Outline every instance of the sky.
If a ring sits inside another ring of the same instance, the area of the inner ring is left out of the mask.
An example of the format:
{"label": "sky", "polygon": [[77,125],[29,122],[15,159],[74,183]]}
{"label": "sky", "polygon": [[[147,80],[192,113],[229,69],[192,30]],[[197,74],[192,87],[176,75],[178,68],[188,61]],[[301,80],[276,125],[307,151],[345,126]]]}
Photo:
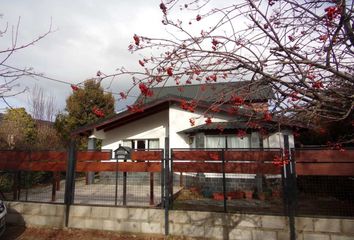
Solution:
{"label": "sky", "polygon": [[[52,24],[52,32],[34,45],[17,52],[7,60],[6,64],[22,69],[32,67],[34,71],[48,77],[75,84],[95,76],[98,70],[108,74],[112,73],[118,68],[124,66],[129,69],[138,68],[139,54],[131,54],[128,50],[128,45],[133,41],[132,36],[135,34],[149,36],[162,36],[166,34],[162,22],[162,14],[159,8],[160,0],[136,0],[132,1],[124,0],[107,0],[103,1],[95,0],[62,0],[58,1],[50,0],[33,0],[29,1],[13,0],[9,1],[0,0],[1,9],[0,28],[4,29],[8,25],[8,31],[0,37],[0,50],[11,46],[11,32],[12,26],[16,26],[20,17],[18,40],[19,45],[29,42],[48,31],[50,24]],[[57,109],[65,109],[65,100],[72,92],[70,85],[56,82],[41,78],[24,77],[17,81],[18,85],[15,90],[19,91],[27,88],[31,89],[36,85],[44,90],[47,95],[55,97]],[[6,99],[12,107],[28,107],[28,92]],[[117,93],[128,88],[131,84],[131,79],[121,79],[112,84],[109,90]],[[0,112],[4,112],[7,106],[4,102],[0,100]],[[116,106],[118,111],[128,103],[121,103]],[[102,86],[107,87],[109,83],[104,82]]]}

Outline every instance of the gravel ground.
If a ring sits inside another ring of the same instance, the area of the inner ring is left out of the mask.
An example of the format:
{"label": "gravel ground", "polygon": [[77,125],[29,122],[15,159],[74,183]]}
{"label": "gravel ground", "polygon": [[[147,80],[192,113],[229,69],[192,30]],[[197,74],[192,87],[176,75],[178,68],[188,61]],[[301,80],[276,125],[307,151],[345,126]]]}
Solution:
{"label": "gravel ground", "polygon": [[139,235],[135,234],[125,234],[107,231],[90,230],[70,229],[39,228],[18,226],[9,225],[6,230],[4,234],[0,239],[3,240],[117,240],[161,240],[165,239],[174,240],[197,240],[197,238],[177,237],[165,237],[161,235],[151,235],[143,234]]}

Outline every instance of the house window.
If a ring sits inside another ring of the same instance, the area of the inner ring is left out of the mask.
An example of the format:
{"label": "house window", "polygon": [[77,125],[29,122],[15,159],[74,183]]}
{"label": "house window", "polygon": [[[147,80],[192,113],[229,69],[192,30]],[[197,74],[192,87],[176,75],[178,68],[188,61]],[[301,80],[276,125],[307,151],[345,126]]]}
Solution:
{"label": "house window", "polygon": [[207,135],[205,138],[205,144],[206,148],[251,148],[250,140],[250,136],[248,135],[242,138],[236,136],[230,135]]}
{"label": "house window", "polygon": [[197,133],[195,136],[195,143],[194,147],[199,148],[204,148],[204,133]]}
{"label": "house window", "polygon": [[134,141],[132,140],[123,140],[123,142],[122,146],[129,147],[133,149],[134,149]]}
{"label": "house window", "polygon": [[133,149],[158,149],[159,147],[159,139],[138,139],[134,140],[123,140],[123,146],[129,147]]}
{"label": "house window", "polygon": [[248,135],[242,138],[235,136],[228,136],[226,137],[227,141],[227,147],[230,148],[249,148],[251,147],[250,140],[250,136]]}
{"label": "house window", "polygon": [[206,144],[206,148],[225,148],[226,146],[225,136],[218,135],[216,136],[206,136],[205,140]]}
{"label": "house window", "polygon": [[159,147],[159,139],[149,139],[148,142],[148,149],[158,149]]}

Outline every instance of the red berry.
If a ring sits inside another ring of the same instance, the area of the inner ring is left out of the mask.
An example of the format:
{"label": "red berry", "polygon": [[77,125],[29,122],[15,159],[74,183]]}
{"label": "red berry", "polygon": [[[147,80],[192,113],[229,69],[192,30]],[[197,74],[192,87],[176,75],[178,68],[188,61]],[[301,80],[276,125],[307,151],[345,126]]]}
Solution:
{"label": "red berry", "polygon": [[140,43],[139,35],[138,37],[135,33],[133,37],[133,38],[136,45],[138,46]]}
{"label": "red berry", "polygon": [[77,91],[79,88],[75,85],[72,84],[71,87],[73,91]]}
{"label": "red berry", "polygon": [[122,99],[126,99],[127,97],[127,95],[123,92],[121,92],[119,93]]}
{"label": "red berry", "polygon": [[162,2],[159,6],[162,11],[166,16],[167,13],[167,8],[165,4],[163,3]]}
{"label": "red berry", "polygon": [[205,121],[206,124],[209,125],[213,122],[212,121],[210,117],[207,117],[207,119]]}
{"label": "red berry", "polygon": [[166,70],[168,75],[171,76],[173,75],[173,71],[172,67],[168,67],[170,68],[166,68],[168,69]]}

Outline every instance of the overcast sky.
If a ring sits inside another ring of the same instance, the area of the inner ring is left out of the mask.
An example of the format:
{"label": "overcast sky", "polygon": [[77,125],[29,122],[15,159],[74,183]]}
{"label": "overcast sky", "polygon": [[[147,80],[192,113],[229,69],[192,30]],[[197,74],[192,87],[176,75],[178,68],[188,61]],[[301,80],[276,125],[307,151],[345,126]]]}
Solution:
{"label": "overcast sky", "polygon": [[[27,1],[13,0],[9,1],[0,0],[2,17],[0,23],[2,28],[8,23],[9,27],[16,25],[20,16],[21,19],[18,40],[20,44],[31,41],[48,30],[51,20],[53,32],[35,45],[18,52],[8,60],[7,64],[20,68],[31,67],[38,73],[42,73],[46,76],[75,84],[84,80],[95,76],[98,69],[106,73],[111,73],[121,66],[125,66],[129,68],[139,67],[137,63],[138,55],[129,53],[128,48],[134,34],[149,36],[161,36],[165,32],[164,27],[161,23],[162,15],[159,8],[160,0],[125,0],[107,0],[103,1],[95,0],[77,0],[73,1],[67,0],[35,0]],[[55,96],[58,107],[62,109],[65,107],[65,100],[72,91],[69,85],[53,82],[40,78],[27,78],[20,79],[18,89],[31,88],[36,84],[44,89],[46,93]],[[28,102],[26,93],[7,99],[13,107],[27,107]],[[131,82],[130,78],[116,83],[112,86],[112,91],[119,92],[127,88]],[[0,40],[0,49],[9,48],[11,41],[9,30]],[[0,113],[5,110],[6,105],[0,101]],[[118,108],[123,107],[122,103]]]}

